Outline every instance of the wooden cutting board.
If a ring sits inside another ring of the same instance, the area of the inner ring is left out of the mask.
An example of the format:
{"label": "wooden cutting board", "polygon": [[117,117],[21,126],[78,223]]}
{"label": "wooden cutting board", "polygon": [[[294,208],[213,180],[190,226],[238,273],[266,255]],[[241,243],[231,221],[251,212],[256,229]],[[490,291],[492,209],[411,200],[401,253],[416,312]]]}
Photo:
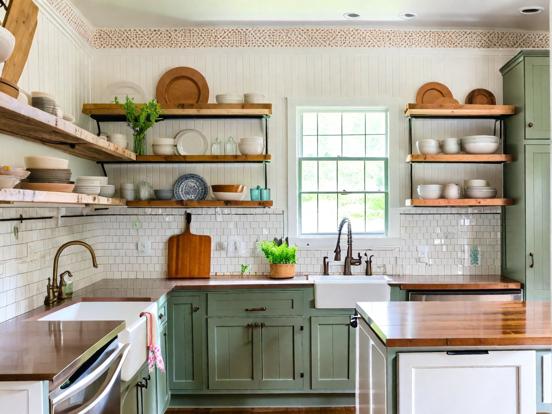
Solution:
{"label": "wooden cutting board", "polygon": [[168,278],[209,278],[211,270],[210,268],[211,260],[211,236],[191,234],[191,214],[186,212],[186,221],[187,225],[184,233],[170,237],[168,243]]}

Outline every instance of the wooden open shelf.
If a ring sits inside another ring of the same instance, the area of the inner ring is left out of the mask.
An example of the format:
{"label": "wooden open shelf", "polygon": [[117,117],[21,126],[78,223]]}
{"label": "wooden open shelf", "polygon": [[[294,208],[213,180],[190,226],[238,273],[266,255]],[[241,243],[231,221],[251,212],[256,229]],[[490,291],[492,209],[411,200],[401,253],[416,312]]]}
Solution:
{"label": "wooden open shelf", "polygon": [[[182,105],[177,108],[162,108],[161,117],[165,119],[174,118],[202,117],[221,118],[228,117],[256,118],[269,117],[272,113],[272,104],[267,103],[265,104],[206,104]],[[82,112],[90,116],[97,121],[125,121],[125,117],[122,105],[118,104],[102,103],[88,103],[83,105]]]}
{"label": "wooden open shelf", "polygon": [[96,161],[103,160],[135,160],[135,153],[101,139],[90,132],[79,127],[74,124],[26,104],[3,93],[0,93],[0,132],[19,137],[26,140],[43,144],[63,151],[76,156]]}
{"label": "wooden open shelf", "polygon": [[419,207],[459,207],[482,206],[504,206],[513,205],[513,200],[501,198],[492,198],[488,199],[406,199],[406,206]]}
{"label": "wooden open shelf", "polygon": [[407,104],[405,111],[405,116],[415,118],[419,117],[448,118],[501,118],[515,114],[515,106],[511,105],[482,105],[468,104],[448,106],[444,106],[429,104]]}
{"label": "wooden open shelf", "polygon": [[149,163],[254,163],[267,162],[271,161],[272,155],[260,155],[172,155],[168,156],[162,155],[137,155],[136,162]]}
{"label": "wooden open shelf", "polygon": [[0,204],[28,203],[37,204],[63,204],[86,205],[119,206],[125,206],[126,202],[124,199],[103,197],[76,193],[37,191],[18,189],[0,189]]}
{"label": "wooden open shelf", "polygon": [[188,200],[184,201],[174,200],[151,200],[147,201],[127,201],[127,207],[144,208],[202,208],[216,207],[249,208],[258,208],[262,207],[267,208],[273,206],[273,201],[228,201],[208,200],[194,201]]}
{"label": "wooden open shelf", "polygon": [[411,163],[493,163],[498,164],[511,162],[513,159],[512,155],[506,154],[436,154],[432,155],[428,154],[409,154],[407,157],[406,162]]}

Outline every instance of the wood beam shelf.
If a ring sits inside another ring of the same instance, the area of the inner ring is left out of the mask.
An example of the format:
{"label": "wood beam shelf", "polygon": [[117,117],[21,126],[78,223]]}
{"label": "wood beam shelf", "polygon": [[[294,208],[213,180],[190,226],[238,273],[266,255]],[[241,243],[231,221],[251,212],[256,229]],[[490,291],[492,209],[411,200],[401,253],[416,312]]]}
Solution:
{"label": "wood beam shelf", "polygon": [[136,156],[133,152],[101,139],[90,132],[62,119],[24,103],[0,92],[0,132],[15,136],[30,141],[46,145],[79,157],[95,161],[106,160],[134,160]]}
{"label": "wood beam shelf", "polygon": [[515,114],[515,106],[511,105],[489,105],[461,104],[449,106],[443,106],[431,104],[407,104],[405,111],[405,116],[412,118],[480,118],[497,119],[507,117]]}
{"label": "wood beam shelf", "polygon": [[470,207],[493,206],[506,206],[513,205],[513,200],[501,198],[492,198],[488,199],[406,199],[406,206],[417,207]]}
{"label": "wood beam shelf", "polygon": [[273,206],[273,201],[230,201],[208,200],[193,201],[191,200],[150,200],[146,201],[127,201],[127,206],[137,208],[210,208],[214,207],[235,208],[268,208]]}
{"label": "wood beam shelf", "polygon": [[196,163],[259,163],[270,162],[273,157],[269,154],[263,154],[259,155],[137,155],[135,161],[115,161],[99,162],[108,164],[125,163]]}
{"label": "wood beam shelf", "polygon": [[411,163],[481,163],[498,164],[511,162],[513,159],[512,155],[506,154],[409,154],[407,157],[406,162]]}
{"label": "wood beam shelf", "polygon": [[127,202],[123,199],[115,198],[109,198],[98,196],[76,193],[41,191],[17,189],[0,189],[0,204],[28,203],[37,204],[60,204],[83,205],[121,206],[125,206]]}
{"label": "wood beam shelf", "polygon": [[[162,119],[195,118],[259,118],[270,117],[272,113],[272,104],[269,103],[265,104],[205,104],[183,105],[176,108],[163,107],[161,113]],[[82,112],[88,115],[98,122],[114,122],[126,120],[123,108],[121,104],[97,103],[88,103],[83,105]]]}

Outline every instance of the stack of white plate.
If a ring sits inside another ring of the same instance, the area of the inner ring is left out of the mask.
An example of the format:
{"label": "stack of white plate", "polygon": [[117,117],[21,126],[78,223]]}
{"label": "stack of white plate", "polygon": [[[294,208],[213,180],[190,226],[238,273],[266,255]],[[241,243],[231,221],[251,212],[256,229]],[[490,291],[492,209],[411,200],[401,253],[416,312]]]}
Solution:
{"label": "stack of white plate", "polygon": [[496,152],[499,147],[499,138],[495,136],[487,135],[474,135],[470,136],[466,136],[462,138],[462,146],[466,153],[475,154],[491,154]]}
{"label": "stack of white plate", "polygon": [[219,104],[241,104],[244,102],[244,98],[243,94],[233,93],[227,93],[223,94],[220,94],[216,95],[216,102]]}
{"label": "stack of white plate", "polygon": [[41,110],[56,116],[61,117],[63,116],[61,109],[56,103],[55,99],[52,95],[42,92],[33,91],[31,97],[32,106],[37,108]]}
{"label": "stack of white plate", "polygon": [[251,93],[245,93],[244,96],[244,102],[247,103],[253,104],[266,103],[266,97],[262,94],[249,92]]}
{"label": "stack of white plate", "polygon": [[466,183],[465,194],[467,198],[482,199],[492,198],[496,197],[497,191],[496,189],[490,186],[487,180],[479,179],[473,179],[471,180],[467,180]]}
{"label": "stack of white plate", "polygon": [[77,178],[75,187],[74,192],[79,193],[91,195],[99,195],[103,186],[108,186],[108,178],[100,176],[82,176]]}

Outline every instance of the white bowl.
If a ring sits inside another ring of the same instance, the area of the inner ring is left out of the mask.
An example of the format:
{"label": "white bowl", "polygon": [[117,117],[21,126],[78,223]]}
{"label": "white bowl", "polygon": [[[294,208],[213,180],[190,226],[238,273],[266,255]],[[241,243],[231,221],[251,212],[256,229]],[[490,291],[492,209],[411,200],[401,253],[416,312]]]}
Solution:
{"label": "white bowl", "polygon": [[100,191],[99,195],[104,197],[108,197],[110,198],[114,196],[116,188],[115,189],[115,185],[103,185],[101,186],[100,187]]}
{"label": "white bowl", "polygon": [[152,148],[155,155],[174,155],[175,153],[175,145],[153,145]]}
{"label": "white bowl", "polygon": [[175,140],[174,138],[154,138],[152,144],[155,145],[172,145],[172,146],[176,145]]}
{"label": "white bowl", "polygon": [[489,182],[487,180],[481,179],[471,179],[465,181],[465,186],[468,187],[487,187],[489,186]]}
{"label": "white bowl", "polygon": [[419,196],[423,199],[438,199],[442,197],[443,189],[443,185],[435,184],[431,184],[427,185],[418,185],[417,190]]}
{"label": "white bowl", "polygon": [[465,189],[465,194],[467,198],[495,198],[497,193],[497,190],[493,188],[470,187],[469,187]]}
{"label": "white bowl", "polygon": [[423,154],[438,154],[440,151],[440,146],[438,141],[434,140],[422,140],[416,142],[416,146],[419,152]]}
{"label": "white bowl", "polygon": [[247,103],[264,103],[266,102],[266,98],[263,94],[257,93],[245,93],[244,96],[244,102]]}
{"label": "white bowl", "polygon": [[491,142],[464,142],[463,140],[462,145],[464,149],[467,153],[476,154],[490,154],[494,153],[498,150],[499,146],[498,142],[495,143]]}
{"label": "white bowl", "polygon": [[220,94],[216,95],[216,102],[220,104],[229,103],[243,103],[244,96],[242,94],[234,93],[228,93],[224,94]]}
{"label": "white bowl", "polygon": [[15,45],[15,38],[13,34],[8,30],[3,27],[0,27],[0,62],[5,62],[11,55],[14,49]]}
{"label": "white bowl", "polygon": [[20,181],[20,179],[14,176],[8,175],[0,175],[0,189],[10,189],[15,187]]}
{"label": "white bowl", "polygon": [[263,143],[264,141],[264,137],[260,136],[254,136],[252,137],[243,137],[239,139],[239,142],[254,143]]}
{"label": "white bowl", "polygon": [[463,143],[464,142],[499,142],[499,138],[493,135],[469,135],[471,136],[466,136],[462,138]]}
{"label": "white bowl", "polygon": [[218,200],[225,201],[239,201],[243,199],[246,193],[245,191],[243,192],[213,192],[213,196]]}
{"label": "white bowl", "polygon": [[258,155],[262,154],[263,150],[263,144],[261,143],[255,143],[241,142],[238,144],[238,148],[241,154],[246,155]]}
{"label": "white bowl", "polygon": [[28,156],[23,158],[27,169],[68,169],[69,163],[68,159],[63,159],[54,157],[44,156]]}
{"label": "white bowl", "polygon": [[99,185],[99,186],[104,185],[108,185],[108,177],[102,176],[81,176],[76,179],[76,182],[77,186],[86,185],[90,185],[94,186]]}
{"label": "white bowl", "polygon": [[4,166],[0,169],[0,175],[12,176],[21,180],[25,179],[26,178],[30,175],[30,171],[28,171],[24,168],[20,167],[16,167]]}
{"label": "white bowl", "polygon": [[101,186],[93,186],[89,185],[85,186],[80,185],[76,185],[73,192],[78,193],[92,195],[99,195],[101,190]]}

